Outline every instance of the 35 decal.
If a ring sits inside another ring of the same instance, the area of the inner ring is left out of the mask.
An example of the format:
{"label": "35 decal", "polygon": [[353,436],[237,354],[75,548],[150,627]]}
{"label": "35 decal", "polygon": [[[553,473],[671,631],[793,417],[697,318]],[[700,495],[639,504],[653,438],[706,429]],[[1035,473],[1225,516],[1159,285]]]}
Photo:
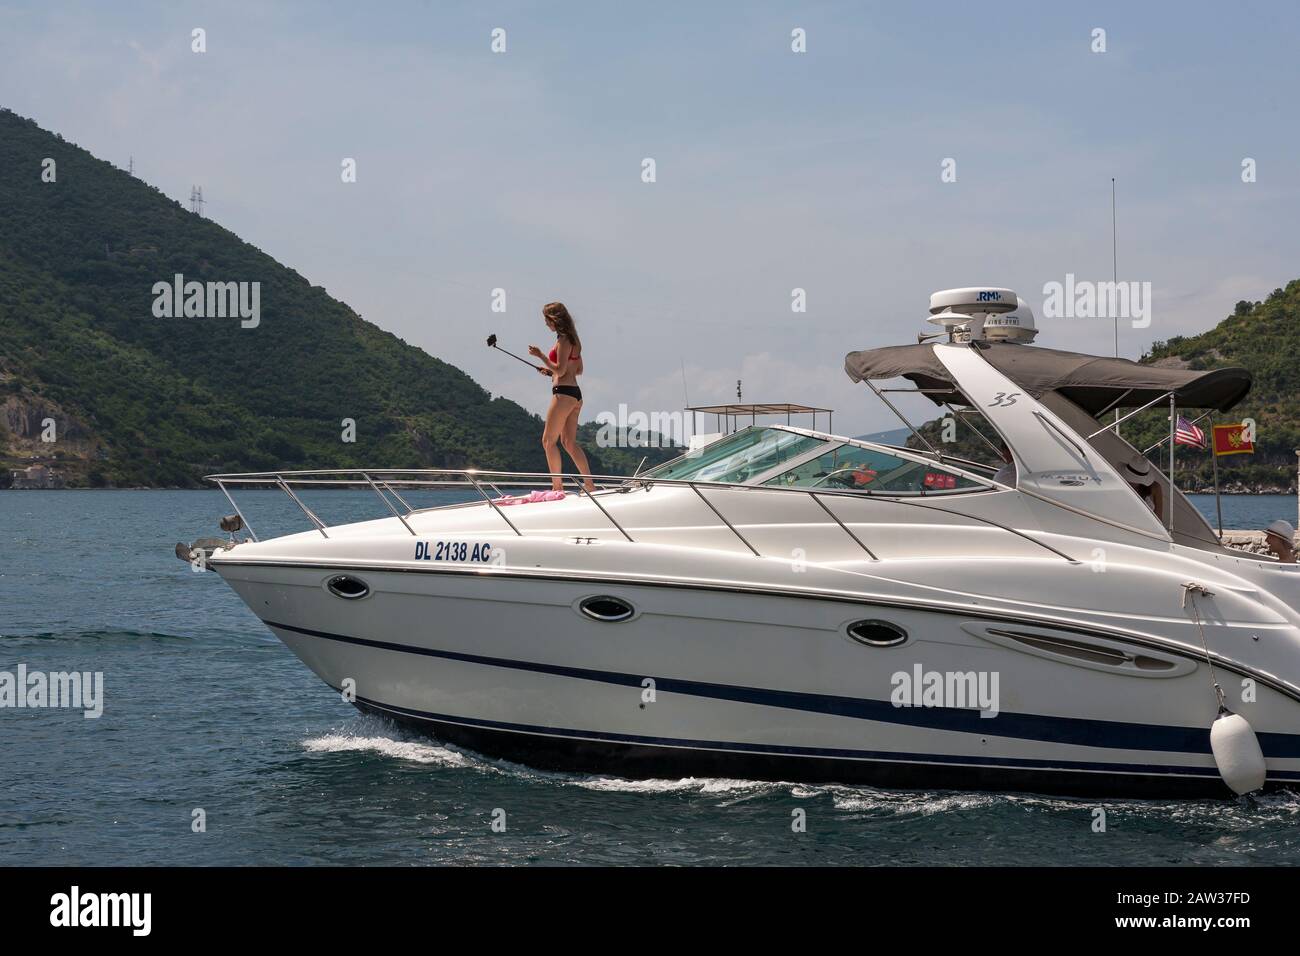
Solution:
{"label": "35 decal", "polygon": [[1008,393],[1002,392],[998,392],[994,397],[994,401],[990,403],[987,407],[1006,407],[1014,405],[1017,399],[1021,393],[1017,392]]}
{"label": "35 decal", "polygon": [[415,560],[449,561],[458,562],[488,562],[491,558],[491,545],[487,543],[473,543],[461,541],[439,541],[435,542],[419,541],[415,543]]}

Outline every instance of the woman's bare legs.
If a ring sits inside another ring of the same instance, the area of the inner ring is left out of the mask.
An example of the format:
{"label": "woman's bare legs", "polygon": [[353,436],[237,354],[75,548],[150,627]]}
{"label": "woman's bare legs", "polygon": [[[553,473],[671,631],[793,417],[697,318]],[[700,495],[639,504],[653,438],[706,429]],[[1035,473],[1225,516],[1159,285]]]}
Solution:
{"label": "woman's bare legs", "polygon": [[567,414],[564,403],[574,403],[574,399],[566,396],[553,395],[546,415],[542,441],[549,471],[552,476],[552,490],[563,490],[563,480],[560,476],[563,470],[562,457],[559,448],[559,443],[562,437]]}
{"label": "woman's bare legs", "polygon": [[[578,426],[578,420],[582,404],[580,400],[565,397],[574,406],[567,412],[561,434],[561,442],[565,450],[574,462],[579,472],[587,476],[591,475],[589,463],[584,451],[578,443],[576,437]],[[586,491],[591,492],[595,490],[594,484],[589,477],[584,486]]]}

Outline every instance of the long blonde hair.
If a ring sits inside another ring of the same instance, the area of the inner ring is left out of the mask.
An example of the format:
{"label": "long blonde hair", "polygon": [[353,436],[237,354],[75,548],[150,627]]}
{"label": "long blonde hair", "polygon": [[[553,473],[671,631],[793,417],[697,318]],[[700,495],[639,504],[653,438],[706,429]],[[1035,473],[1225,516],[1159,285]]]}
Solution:
{"label": "long blonde hair", "polygon": [[544,317],[554,323],[556,334],[561,337],[569,340],[575,352],[581,352],[581,343],[576,330],[576,326],[572,317],[563,303],[559,302],[551,302],[543,307],[542,312]]}

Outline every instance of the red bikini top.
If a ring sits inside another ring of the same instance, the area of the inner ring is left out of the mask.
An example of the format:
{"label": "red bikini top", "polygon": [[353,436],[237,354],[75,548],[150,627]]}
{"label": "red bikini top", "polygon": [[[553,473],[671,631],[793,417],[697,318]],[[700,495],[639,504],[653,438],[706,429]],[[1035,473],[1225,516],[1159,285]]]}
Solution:
{"label": "red bikini top", "polygon": [[[558,343],[557,346],[553,347],[550,352],[548,357],[550,362],[553,364],[558,364]],[[570,360],[580,360],[581,358],[580,352],[576,353],[571,353]]]}

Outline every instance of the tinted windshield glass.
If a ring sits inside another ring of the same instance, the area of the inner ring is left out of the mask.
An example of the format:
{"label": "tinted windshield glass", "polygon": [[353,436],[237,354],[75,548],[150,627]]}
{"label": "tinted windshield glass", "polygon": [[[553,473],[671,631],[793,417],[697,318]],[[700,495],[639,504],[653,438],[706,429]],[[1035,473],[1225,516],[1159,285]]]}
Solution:
{"label": "tinted windshield glass", "polygon": [[948,471],[934,464],[911,461],[880,450],[844,445],[766,481],[765,485],[860,491],[866,493],[901,495],[939,493],[984,488],[982,484]]}
{"label": "tinted windshield glass", "polygon": [[742,483],[780,465],[819,445],[828,445],[824,440],[778,429],[750,427],[706,446],[689,452],[680,458],[644,473],[641,477]]}

